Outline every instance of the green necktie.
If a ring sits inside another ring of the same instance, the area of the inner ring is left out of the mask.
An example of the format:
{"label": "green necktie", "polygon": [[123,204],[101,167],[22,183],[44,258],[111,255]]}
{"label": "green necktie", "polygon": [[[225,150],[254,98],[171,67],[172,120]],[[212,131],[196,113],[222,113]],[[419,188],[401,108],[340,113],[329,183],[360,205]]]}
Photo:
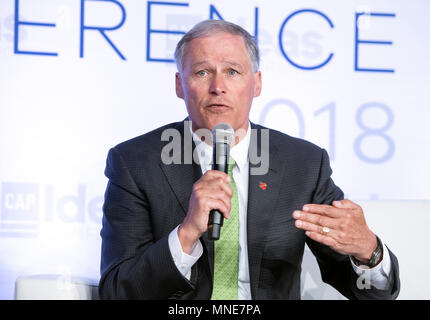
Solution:
{"label": "green necktie", "polygon": [[225,219],[221,230],[220,239],[214,242],[214,283],[211,300],[219,300],[223,299],[228,300],[238,300],[238,280],[239,258],[239,205],[237,189],[233,178],[232,171],[235,164],[234,160],[230,157],[230,162],[228,170],[228,174],[231,178],[231,182],[230,184],[233,190],[233,195],[231,201],[231,210],[229,219]]}

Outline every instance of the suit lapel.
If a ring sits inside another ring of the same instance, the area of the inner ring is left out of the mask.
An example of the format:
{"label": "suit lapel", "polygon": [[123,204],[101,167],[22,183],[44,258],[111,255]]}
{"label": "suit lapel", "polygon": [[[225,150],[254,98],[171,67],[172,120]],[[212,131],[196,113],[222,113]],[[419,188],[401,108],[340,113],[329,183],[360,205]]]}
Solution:
{"label": "suit lapel", "polygon": [[249,188],[248,195],[247,220],[247,234],[248,252],[251,293],[253,299],[258,298],[256,297],[259,280],[261,262],[265,244],[265,240],[269,231],[270,223],[272,219],[272,212],[274,211],[278,197],[283,175],[283,167],[281,161],[278,157],[277,148],[273,141],[269,144],[268,151],[261,147],[261,128],[251,124],[252,129],[251,133],[250,154],[250,160],[252,152],[268,159],[269,163],[269,168],[267,173],[263,175],[253,175],[251,169],[259,166],[259,164],[254,164],[250,162]]}
{"label": "suit lapel", "polygon": [[[160,165],[173,192],[182,209],[184,215],[183,215],[182,219],[186,216],[189,205],[189,200],[191,196],[193,184],[202,176],[202,173],[200,165],[194,162],[192,156],[194,153],[195,145],[188,127],[184,126],[184,122],[181,122],[178,126],[173,128],[179,132],[182,140],[181,145],[181,164],[165,164],[161,162]],[[214,246],[213,241],[208,240],[208,234],[206,231],[201,238],[203,245],[207,251],[211,278],[213,278],[213,256]]]}
{"label": "suit lapel", "polygon": [[[193,185],[202,175],[200,166],[192,160],[192,156],[195,146],[191,134],[186,126],[184,131],[184,121],[179,123],[180,124],[170,129],[178,130],[177,131],[181,140],[180,148],[181,156],[179,164],[166,164],[162,162],[160,164],[161,168],[164,173],[169,184],[184,213],[184,218],[188,210],[189,202]],[[167,142],[162,146],[162,150],[169,143]]]}

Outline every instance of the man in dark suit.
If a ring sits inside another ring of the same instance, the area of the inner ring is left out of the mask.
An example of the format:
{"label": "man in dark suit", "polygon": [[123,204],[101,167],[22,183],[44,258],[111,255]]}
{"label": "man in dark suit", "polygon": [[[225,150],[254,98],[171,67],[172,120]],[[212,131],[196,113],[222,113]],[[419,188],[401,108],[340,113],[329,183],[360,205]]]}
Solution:
{"label": "man in dark suit", "polygon": [[[253,99],[261,93],[261,73],[258,69],[259,59],[257,46],[251,36],[239,26],[227,22],[210,20],[198,24],[181,39],[175,53],[178,70],[176,77],[176,94],[185,101],[189,116],[186,121],[170,124],[118,145],[110,150],[105,173],[109,179],[103,211],[101,278],[99,288],[101,298],[151,299],[300,299],[300,273],[305,242],[316,257],[324,280],[350,299],[392,299],[398,297],[400,286],[397,258],[367,226],[362,210],[357,204],[343,198],[343,193],[330,179],[331,171],[326,151],[310,143],[249,122],[249,113]],[[220,122],[229,123],[237,133],[231,149],[232,164],[228,175],[210,168],[212,149],[204,130],[210,130]],[[221,211],[225,218],[220,240],[208,240],[208,217],[212,208]],[[370,286],[360,286],[363,273],[367,278]],[[260,164],[250,161],[252,155],[260,155]],[[165,161],[179,149],[181,154]],[[258,165],[266,170],[258,172]]]}

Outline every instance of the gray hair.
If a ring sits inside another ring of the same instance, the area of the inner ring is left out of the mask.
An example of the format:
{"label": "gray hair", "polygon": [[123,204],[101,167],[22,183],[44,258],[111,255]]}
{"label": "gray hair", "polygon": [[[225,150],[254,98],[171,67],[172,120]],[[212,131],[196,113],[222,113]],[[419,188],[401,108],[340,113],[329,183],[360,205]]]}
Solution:
{"label": "gray hair", "polygon": [[178,71],[182,71],[185,48],[190,41],[196,38],[205,37],[224,32],[227,33],[241,36],[244,40],[247,51],[251,62],[252,70],[255,74],[259,69],[260,57],[258,47],[255,38],[248,33],[245,29],[233,23],[222,20],[204,20],[196,25],[184,35],[178,43],[174,55]]}

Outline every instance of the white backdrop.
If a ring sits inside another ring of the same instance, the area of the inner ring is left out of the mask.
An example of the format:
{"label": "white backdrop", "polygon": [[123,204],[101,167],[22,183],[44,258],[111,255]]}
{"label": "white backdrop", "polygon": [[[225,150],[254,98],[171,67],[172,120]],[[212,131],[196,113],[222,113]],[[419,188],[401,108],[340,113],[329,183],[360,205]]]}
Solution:
{"label": "white backdrop", "polygon": [[[107,180],[103,174],[108,149],[118,143],[170,122],[181,120],[187,116],[183,101],[176,97],[174,87],[175,66],[172,62],[174,48],[181,35],[197,22],[208,18],[225,19],[239,24],[257,37],[262,55],[263,93],[254,102],[251,113],[253,121],[311,141],[327,149],[330,154],[334,180],[352,200],[429,199],[430,161],[430,138],[428,122],[430,115],[430,45],[428,38],[430,27],[430,3],[424,0],[324,1],[250,1],[198,0],[160,2],[137,0],[0,0],[0,299],[12,299],[14,281],[20,274],[55,273],[99,279],[101,208]],[[411,287],[400,298],[421,298]]]}

